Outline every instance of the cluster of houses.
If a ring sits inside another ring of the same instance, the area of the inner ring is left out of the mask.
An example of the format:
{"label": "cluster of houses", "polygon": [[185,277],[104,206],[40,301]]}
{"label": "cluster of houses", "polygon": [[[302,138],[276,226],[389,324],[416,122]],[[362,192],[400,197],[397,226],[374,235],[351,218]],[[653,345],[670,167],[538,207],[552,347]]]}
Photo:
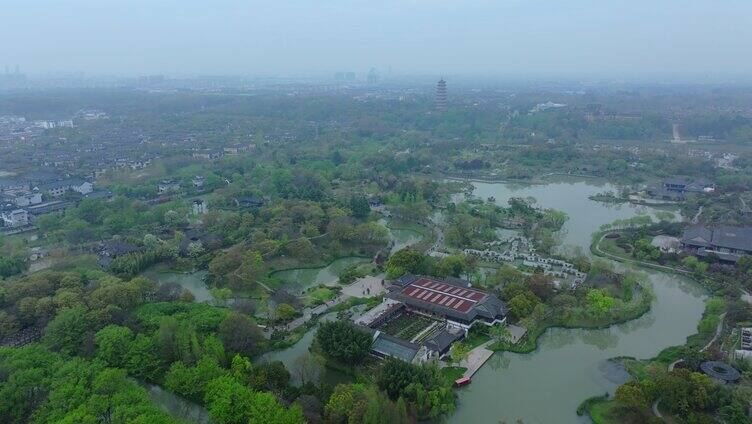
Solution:
{"label": "cluster of houses", "polygon": [[[442,357],[448,353],[452,344],[466,337],[470,328],[475,325],[506,325],[507,305],[493,294],[474,288],[469,281],[455,278],[440,278],[407,274],[392,282],[382,303],[355,320],[355,324],[372,335],[371,354],[380,357],[393,357],[410,363],[421,363],[433,359]],[[410,340],[405,340],[382,331],[385,325],[403,314],[412,314],[428,318],[431,323]]]}
{"label": "cluster of houses", "polygon": [[78,198],[99,198],[112,196],[109,191],[95,191],[92,183],[82,179],[72,178],[59,178],[40,175],[14,179],[8,179],[0,181],[0,223],[6,233],[19,231],[30,226],[34,216],[40,215],[64,209],[72,203],[62,197],[70,193],[76,194]]}
{"label": "cluster of houses", "polygon": [[[545,275],[549,275],[555,278],[572,278],[571,288],[575,288],[580,284],[584,282],[587,276],[586,274],[576,269],[573,264],[558,259],[543,257],[536,253],[532,243],[527,238],[520,236],[514,236],[506,240],[490,242],[486,244],[489,247],[498,247],[509,244],[509,249],[501,252],[496,250],[488,249],[483,250],[471,249],[464,249],[462,253],[484,260],[494,262],[507,262],[511,263],[517,260],[521,260],[523,265],[532,268],[542,269]],[[561,281],[555,280],[557,287],[561,286]]]}

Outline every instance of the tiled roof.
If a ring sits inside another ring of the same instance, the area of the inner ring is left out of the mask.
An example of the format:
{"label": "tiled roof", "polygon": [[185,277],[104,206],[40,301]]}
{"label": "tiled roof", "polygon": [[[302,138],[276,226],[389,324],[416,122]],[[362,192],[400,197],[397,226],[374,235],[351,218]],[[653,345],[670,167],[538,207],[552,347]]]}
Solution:
{"label": "tiled roof", "polygon": [[748,251],[752,251],[752,227],[742,227],[722,226],[715,228],[708,228],[702,225],[698,225],[687,228],[684,232],[682,238],[682,243],[693,246],[710,247],[716,247]]}
{"label": "tiled roof", "polygon": [[418,276],[408,274],[396,280],[393,290],[386,296],[412,306],[427,310],[443,316],[464,321],[471,321],[480,316],[491,320],[503,317],[506,313],[506,305],[494,295],[471,288],[469,282],[454,278],[441,278]]}
{"label": "tiled roof", "polygon": [[380,354],[397,358],[407,362],[411,362],[420,348],[418,345],[405,341],[382,332],[379,332],[373,342],[371,349]]}

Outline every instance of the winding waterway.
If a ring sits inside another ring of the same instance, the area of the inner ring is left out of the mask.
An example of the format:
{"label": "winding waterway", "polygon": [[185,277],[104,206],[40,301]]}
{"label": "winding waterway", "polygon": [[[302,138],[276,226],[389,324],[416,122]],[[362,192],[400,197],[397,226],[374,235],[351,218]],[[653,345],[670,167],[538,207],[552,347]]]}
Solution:
{"label": "winding waterway", "polygon": [[[285,281],[283,288],[292,293],[299,294],[303,293],[308,288],[321,284],[332,286],[336,285],[338,280],[340,273],[353,264],[361,264],[370,262],[370,259],[358,257],[343,257],[335,260],[326,266],[317,268],[299,268],[277,271],[271,274],[275,277]],[[418,232],[410,229],[394,229],[389,227],[387,220],[382,220],[378,222],[388,228],[392,242],[391,254],[407,246],[417,243],[422,239],[422,235]]]}
{"label": "winding waterway", "polygon": [[[666,347],[684,343],[686,337],[694,333],[704,307],[705,293],[695,284],[673,274],[650,271],[649,275],[656,297],[650,312],[636,320],[599,330],[569,329],[551,329],[539,338],[539,349],[529,354],[496,353],[474,376],[472,384],[458,391],[458,409],[447,421],[454,423],[511,423],[521,420],[525,423],[578,423],[588,420],[575,414],[579,403],[589,397],[613,391],[626,377],[622,371],[607,360],[617,356],[632,356],[638,358],[650,358]],[[570,216],[561,233],[564,244],[583,248],[587,253],[592,234],[603,224],[645,213],[655,213],[653,209],[642,206],[605,204],[589,200],[588,196],[615,188],[608,184],[591,181],[562,180],[545,185],[525,185],[500,183],[474,183],[474,194],[484,199],[493,196],[498,204],[504,205],[509,197],[535,197],[541,206],[565,211]]]}
{"label": "winding waterway", "polygon": [[[351,377],[343,374],[333,369],[328,368],[309,351],[309,349],[314,339],[318,326],[314,326],[304,334],[300,340],[290,347],[285,349],[268,352],[259,357],[256,361],[261,362],[267,362],[278,361],[282,362],[291,374],[291,381],[294,385],[298,386],[307,381],[316,381],[319,383],[324,382],[332,386],[341,383],[345,383],[350,381]],[[337,312],[331,312],[321,316],[318,322],[323,322],[335,320],[337,316]]]}

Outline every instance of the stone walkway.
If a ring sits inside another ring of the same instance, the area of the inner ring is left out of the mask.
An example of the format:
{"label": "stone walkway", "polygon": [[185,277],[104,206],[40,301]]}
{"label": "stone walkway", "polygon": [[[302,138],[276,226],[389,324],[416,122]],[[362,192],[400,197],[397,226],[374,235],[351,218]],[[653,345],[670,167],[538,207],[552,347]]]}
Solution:
{"label": "stone walkway", "polygon": [[360,278],[350,285],[343,287],[341,294],[335,298],[313,308],[304,308],[303,315],[284,325],[279,325],[265,329],[265,335],[269,338],[273,332],[278,330],[290,332],[305,324],[315,316],[322,315],[335,306],[342,303],[351,297],[371,297],[382,293],[386,291],[386,287],[382,284],[383,276],[369,276]]}
{"label": "stone walkway", "polygon": [[463,375],[463,377],[471,378],[494,353],[486,347],[492,343],[489,341],[471,350],[466,358],[461,361],[458,365],[467,369]]}
{"label": "stone walkway", "polygon": [[384,282],[384,275],[382,274],[375,276],[367,276],[359,278],[349,285],[344,286],[341,293],[352,297],[371,297],[380,295],[386,292],[386,285]]}

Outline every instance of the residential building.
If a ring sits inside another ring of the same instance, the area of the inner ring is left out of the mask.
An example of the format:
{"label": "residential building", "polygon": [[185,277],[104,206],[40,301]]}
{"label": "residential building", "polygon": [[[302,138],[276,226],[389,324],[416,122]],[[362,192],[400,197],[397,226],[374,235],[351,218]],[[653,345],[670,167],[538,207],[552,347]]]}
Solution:
{"label": "residential building", "polygon": [[93,190],[93,184],[89,182],[79,179],[67,179],[63,180],[60,180],[45,184],[40,185],[37,189],[53,197],[59,197],[65,194],[70,190],[74,191],[83,195],[90,194]]}
{"label": "residential building", "polygon": [[255,196],[248,196],[244,197],[239,197],[234,199],[236,206],[244,208],[256,209],[262,207],[265,203],[265,199]]}
{"label": "residential building", "polygon": [[672,200],[676,201],[685,199],[686,193],[710,193],[715,190],[715,186],[712,182],[705,180],[690,180],[682,178],[674,178],[665,180],[658,184],[652,185],[646,188],[646,192],[650,197],[666,200]]}
{"label": "residential building", "polygon": [[32,205],[38,204],[42,202],[42,198],[41,193],[37,192],[31,192],[23,190],[24,191],[19,191],[11,192],[5,197],[9,200],[14,204],[19,207],[26,207]]}
{"label": "residential building", "polygon": [[180,189],[180,183],[178,182],[173,181],[169,180],[163,180],[158,184],[157,189],[159,194],[162,194],[168,192],[176,191]]}
{"label": "residential building", "polygon": [[2,220],[5,227],[19,227],[24,226],[29,224],[29,219],[27,210],[22,209],[13,209],[15,210],[5,211],[0,213],[0,217]]}
{"label": "residential building", "polygon": [[132,253],[140,252],[142,249],[130,243],[114,239],[101,243],[98,255],[99,259],[98,261],[99,265],[106,268],[115,258]]}

